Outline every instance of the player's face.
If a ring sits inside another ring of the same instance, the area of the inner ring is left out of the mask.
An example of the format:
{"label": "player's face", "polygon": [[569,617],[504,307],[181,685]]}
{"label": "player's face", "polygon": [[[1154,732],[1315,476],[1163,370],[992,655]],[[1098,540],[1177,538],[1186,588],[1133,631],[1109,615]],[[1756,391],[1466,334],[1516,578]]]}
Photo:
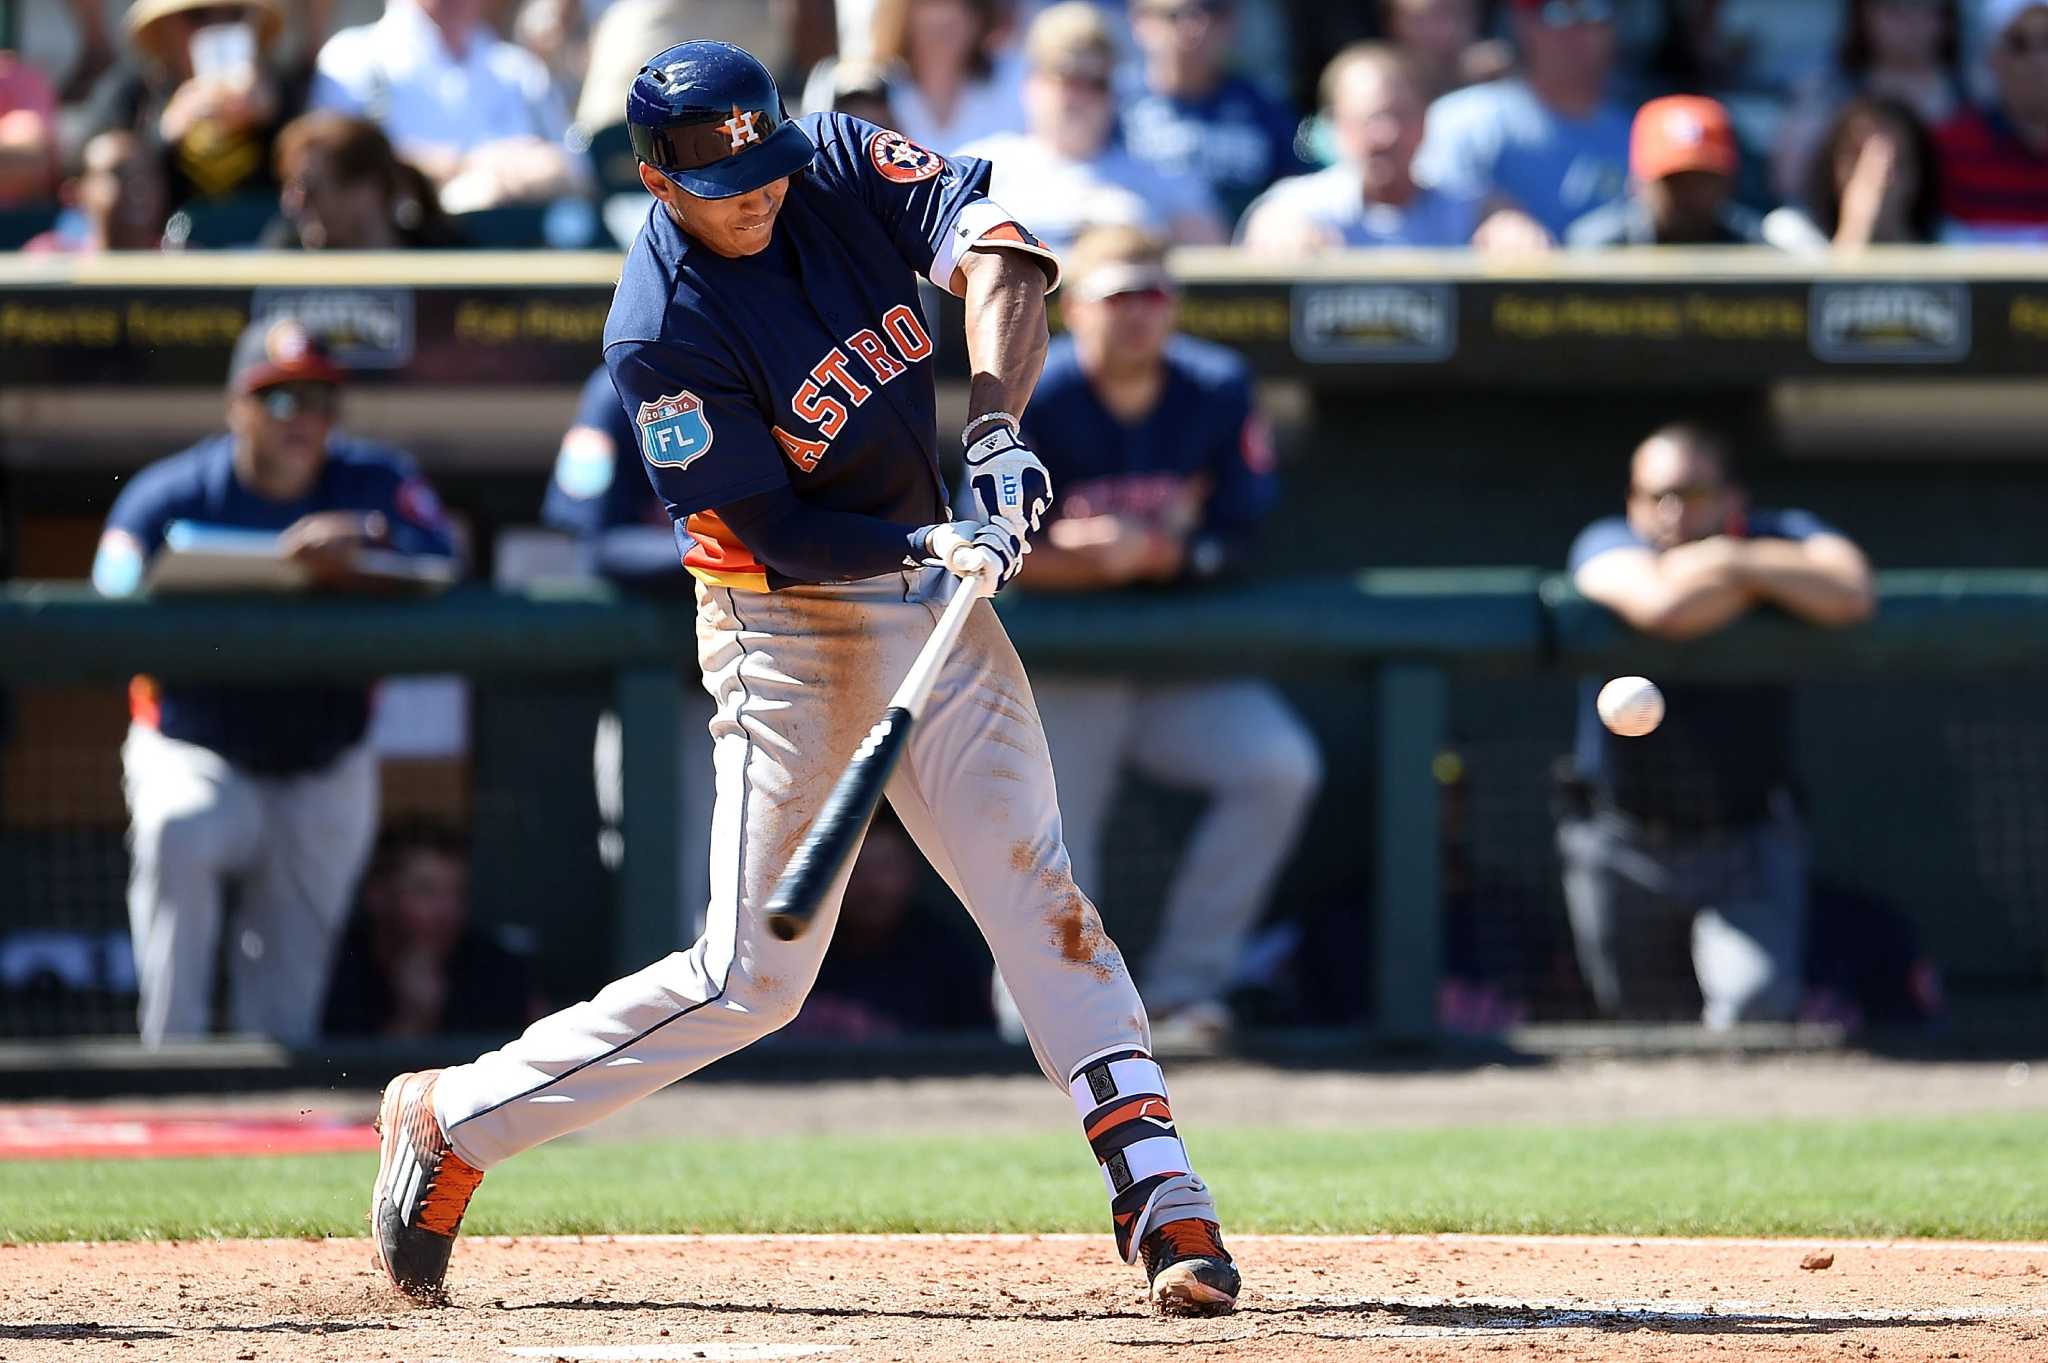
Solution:
{"label": "player's face", "polygon": [[694,239],[719,255],[736,258],[756,254],[769,244],[774,223],[788,191],[789,177],[783,177],[746,194],[720,199],[703,199],[689,194],[644,165],[641,178],[649,191],[661,199],[676,222]]}
{"label": "player's face", "polygon": [[228,425],[236,440],[236,473],[254,493],[275,500],[292,500],[307,494],[319,478],[339,396],[332,384],[300,382],[275,385],[231,400]]}
{"label": "player's face", "polygon": [[1627,510],[1630,527],[1659,552],[1723,532],[1738,504],[1738,494],[1728,485],[1719,459],[1683,442],[1655,438],[1640,448],[1633,459]]}

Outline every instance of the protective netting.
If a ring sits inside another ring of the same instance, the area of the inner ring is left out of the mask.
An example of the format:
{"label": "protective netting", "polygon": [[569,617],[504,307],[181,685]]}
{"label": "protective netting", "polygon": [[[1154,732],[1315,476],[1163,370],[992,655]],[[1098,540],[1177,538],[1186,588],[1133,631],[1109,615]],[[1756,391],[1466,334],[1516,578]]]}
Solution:
{"label": "protective netting", "polygon": [[[1800,1016],[1858,1024],[2014,1021],[2036,1014],[2048,968],[2048,721],[2024,682],[1927,680],[1801,686],[1795,690],[1796,761],[1814,868]],[[1433,771],[1439,803],[1444,975],[1438,1021],[1458,1031],[1595,1016],[1566,913],[1557,843],[1560,760],[1570,752],[1576,690],[1568,677],[1455,680],[1446,743]],[[0,767],[0,1036],[119,1035],[134,1031],[135,977],[124,898],[128,871],[119,748],[127,717],[117,689],[16,692],[14,723]],[[471,897],[481,920],[530,927],[542,941],[543,983],[554,1000],[582,996],[609,978],[613,883],[597,861],[597,812],[589,784],[589,743],[604,691],[585,685],[478,693],[473,752],[453,777],[472,844]],[[1371,1022],[1374,1005],[1373,722],[1370,688],[1288,688],[1323,745],[1328,784],[1237,978],[1231,999],[1244,1021],[1283,1026],[1342,1026]],[[1160,908],[1200,800],[1132,776],[1124,782],[1105,831],[1102,884],[1088,887],[1139,972],[1160,929]],[[385,785],[431,805],[417,773],[387,765]],[[1682,986],[1690,970],[1684,934],[1673,933],[1667,968]]]}

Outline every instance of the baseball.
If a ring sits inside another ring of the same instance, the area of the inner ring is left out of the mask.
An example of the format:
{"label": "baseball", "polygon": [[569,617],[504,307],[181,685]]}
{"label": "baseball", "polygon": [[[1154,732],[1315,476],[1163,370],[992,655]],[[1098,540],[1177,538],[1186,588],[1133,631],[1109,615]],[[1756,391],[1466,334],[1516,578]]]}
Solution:
{"label": "baseball", "polygon": [[1654,683],[1641,676],[1624,676],[1609,681],[1601,688],[1596,703],[1598,714],[1608,729],[1619,736],[1640,737],[1653,732],[1665,716],[1665,703],[1661,692]]}

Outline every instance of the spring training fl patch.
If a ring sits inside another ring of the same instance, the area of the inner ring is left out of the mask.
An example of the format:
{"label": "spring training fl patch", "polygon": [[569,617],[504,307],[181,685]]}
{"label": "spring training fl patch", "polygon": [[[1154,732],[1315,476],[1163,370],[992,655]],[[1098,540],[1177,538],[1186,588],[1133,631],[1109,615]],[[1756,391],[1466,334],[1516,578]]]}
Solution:
{"label": "spring training fl patch", "polygon": [[700,398],[687,391],[641,404],[636,419],[640,432],[643,454],[648,463],[661,467],[681,469],[687,467],[711,448],[714,437]]}

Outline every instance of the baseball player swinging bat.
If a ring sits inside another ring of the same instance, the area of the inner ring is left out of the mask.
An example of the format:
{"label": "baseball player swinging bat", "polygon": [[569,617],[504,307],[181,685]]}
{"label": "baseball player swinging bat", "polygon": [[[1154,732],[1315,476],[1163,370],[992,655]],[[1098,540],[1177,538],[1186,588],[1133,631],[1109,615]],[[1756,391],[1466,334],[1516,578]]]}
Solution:
{"label": "baseball player swinging bat", "polygon": [[[1130,972],[1070,870],[1050,760],[1023,666],[983,597],[1016,572],[1052,498],[1045,467],[1021,438],[1021,418],[1045,353],[1044,295],[1057,281],[1057,261],[987,193],[989,162],[948,157],[838,112],[790,119],[768,69],[732,45],[693,40],[655,54],[634,78],[624,109],[642,184],[654,200],[628,255],[605,327],[606,366],[696,586],[698,663],[714,701],[711,887],[704,934],[468,1064],[398,1076],[385,1090],[372,1217],[378,1261],[394,1286],[418,1299],[440,1299],[461,1218],[488,1168],[618,1110],[776,1030],[795,1016],[827,949],[811,918],[833,919],[849,862],[886,787],[913,837],[945,874],[1009,981],[1044,1074],[1073,1105],[1106,1188],[1116,1254],[1143,1267],[1156,1310],[1209,1316],[1234,1308],[1241,1278],[1222,1242],[1215,1202],[1180,1140]],[[933,341],[920,312],[919,276],[964,300],[974,413],[960,433],[974,515],[954,521],[940,480]],[[883,713],[836,786],[819,780],[845,748],[816,741],[873,706]],[[903,682],[884,708],[868,687],[902,669]],[[943,671],[946,703],[928,705]]]}
{"label": "baseball player swinging bat", "polygon": [[961,632],[976,599],[992,592],[1000,568],[992,566],[973,578],[961,578],[937,624],[883,712],[832,789],[820,813],[779,880],[765,906],[768,928],[779,941],[793,941],[807,930],[826,891],[856,856],[913,724],[927,702],[942,665]]}

